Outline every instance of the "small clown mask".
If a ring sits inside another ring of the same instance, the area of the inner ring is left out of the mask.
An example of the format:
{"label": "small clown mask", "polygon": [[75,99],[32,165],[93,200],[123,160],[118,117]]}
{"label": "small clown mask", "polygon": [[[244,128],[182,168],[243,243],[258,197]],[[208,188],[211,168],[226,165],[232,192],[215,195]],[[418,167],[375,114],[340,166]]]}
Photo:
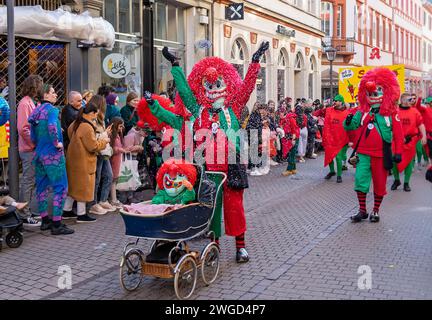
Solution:
{"label": "small clown mask", "polygon": [[218,109],[223,106],[227,95],[227,86],[222,76],[218,74],[217,70],[213,67],[209,67],[205,72],[202,82],[203,87],[205,91],[205,95],[207,99],[213,106],[213,107]]}
{"label": "small clown mask", "polygon": [[184,181],[188,179],[187,178],[186,176],[180,173],[174,172],[169,172],[164,175],[163,181],[163,185],[165,190],[170,197],[174,197],[180,194],[187,187],[184,185]]}
{"label": "small clown mask", "polygon": [[378,108],[381,104],[383,100],[384,92],[383,88],[380,86],[375,84],[375,82],[370,81],[366,83],[366,90],[367,100],[371,107],[374,108]]}

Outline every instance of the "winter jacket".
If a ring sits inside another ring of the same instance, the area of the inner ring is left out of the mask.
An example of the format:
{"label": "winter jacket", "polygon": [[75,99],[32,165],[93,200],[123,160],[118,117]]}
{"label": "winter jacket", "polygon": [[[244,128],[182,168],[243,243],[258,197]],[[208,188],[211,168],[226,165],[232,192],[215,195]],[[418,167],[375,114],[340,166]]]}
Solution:
{"label": "winter jacket", "polygon": [[77,118],[79,113],[79,109],[75,109],[74,107],[69,104],[62,109],[61,116],[61,126],[63,135],[64,145],[65,150],[67,149],[70,142],[68,135],[68,129],[71,123],[73,123]]}

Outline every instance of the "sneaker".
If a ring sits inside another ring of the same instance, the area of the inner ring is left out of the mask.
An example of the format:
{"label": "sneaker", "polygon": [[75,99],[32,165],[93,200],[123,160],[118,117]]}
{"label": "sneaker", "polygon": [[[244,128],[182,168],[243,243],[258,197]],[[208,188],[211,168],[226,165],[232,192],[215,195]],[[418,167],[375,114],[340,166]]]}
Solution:
{"label": "sneaker", "polygon": [[63,211],[62,219],[66,220],[71,219],[77,218],[77,215],[72,211]]}
{"label": "sneaker", "polygon": [[40,228],[41,231],[45,231],[51,229],[52,227],[52,222],[50,219],[49,221],[45,223],[46,222],[42,221]]}
{"label": "sneaker", "polygon": [[282,175],[283,176],[289,176],[293,174],[293,171],[289,170],[287,170],[283,172]]}
{"label": "sneaker", "polygon": [[255,167],[251,172],[250,175],[253,176],[260,176],[262,175],[258,168]]}
{"label": "sneaker", "polygon": [[299,160],[300,163],[305,163],[306,161],[302,156]]}
{"label": "sneaker", "polygon": [[297,174],[297,170],[293,170],[291,171],[293,175],[296,174]]}
{"label": "sneaker", "polygon": [[380,218],[378,212],[374,212],[376,211],[372,212],[369,218],[370,222],[376,223],[379,222]]}
{"label": "sneaker", "polygon": [[269,173],[270,169],[270,167],[268,166],[264,167],[262,167],[258,168],[258,172],[262,175],[265,175]]}
{"label": "sneaker", "polygon": [[395,180],[391,187],[391,189],[392,191],[397,190],[397,189],[401,184],[400,180]]}
{"label": "sneaker", "polygon": [[245,263],[249,261],[249,258],[248,253],[245,248],[240,248],[239,250],[238,248],[236,255],[236,259],[237,263]]}
{"label": "sneaker", "polygon": [[114,207],[107,201],[105,202],[100,202],[99,205],[101,207],[105,210],[109,212],[112,212],[117,210],[118,209]]}
{"label": "sneaker", "polygon": [[95,220],[97,219],[93,218],[87,214],[83,214],[85,215],[81,215],[77,217],[77,223],[91,223],[97,221]]}
{"label": "sneaker", "polygon": [[332,178],[332,177],[336,175],[336,173],[334,172],[329,172],[325,177],[324,179],[328,180]]}
{"label": "sneaker", "polygon": [[279,163],[273,160],[270,160],[270,164],[271,166],[275,166],[279,165]]}
{"label": "sneaker", "polygon": [[313,159],[315,159],[319,156],[315,153],[313,153],[312,156]]}
{"label": "sneaker", "polygon": [[42,225],[41,221],[38,221],[33,217],[32,216],[25,219],[23,219],[23,225],[29,227],[40,227]]}
{"label": "sneaker", "polygon": [[91,214],[100,215],[105,215],[108,211],[103,208],[98,204],[96,204],[92,206],[89,211]]}
{"label": "sneaker", "polygon": [[123,204],[118,200],[114,200],[116,201],[111,201],[111,205],[118,209],[122,209],[123,208]]}
{"label": "sneaker", "polygon": [[74,230],[69,228],[64,224],[62,224],[58,227],[54,227],[54,225],[51,229],[51,234],[54,235],[66,235],[73,234],[74,232]]}

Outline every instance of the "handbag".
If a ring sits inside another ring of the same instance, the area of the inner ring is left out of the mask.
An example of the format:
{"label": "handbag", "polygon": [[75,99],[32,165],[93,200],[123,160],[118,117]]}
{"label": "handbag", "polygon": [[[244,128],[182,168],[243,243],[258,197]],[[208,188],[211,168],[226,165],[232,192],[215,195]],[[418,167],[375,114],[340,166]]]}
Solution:
{"label": "handbag", "polygon": [[376,124],[381,137],[383,142],[383,156],[384,168],[387,170],[392,170],[393,166],[393,165],[392,144],[384,140],[382,134],[380,127],[377,120]]}
{"label": "handbag", "polygon": [[126,153],[122,155],[122,160],[120,168],[120,173],[116,187],[116,190],[121,191],[134,191],[138,189],[141,185],[141,181],[139,176],[138,167],[138,161],[133,159],[131,153]]}
{"label": "handbag", "polygon": [[248,178],[246,170],[246,165],[240,163],[240,156],[237,152],[236,159],[236,163],[234,164],[228,164],[228,178],[227,176],[228,181],[227,183],[228,187],[229,187],[233,189],[245,189],[249,187],[248,182]]}

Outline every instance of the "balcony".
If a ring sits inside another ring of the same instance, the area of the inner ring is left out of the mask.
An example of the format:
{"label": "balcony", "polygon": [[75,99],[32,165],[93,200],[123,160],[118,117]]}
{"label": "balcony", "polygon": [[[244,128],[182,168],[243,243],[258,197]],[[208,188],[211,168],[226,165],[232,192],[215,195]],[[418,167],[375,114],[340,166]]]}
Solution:
{"label": "balcony", "polygon": [[353,55],[355,54],[354,47],[354,42],[355,44],[354,38],[340,38],[328,37],[324,37],[323,40],[323,44],[325,44],[325,46],[331,46],[337,49],[337,54],[340,55]]}

